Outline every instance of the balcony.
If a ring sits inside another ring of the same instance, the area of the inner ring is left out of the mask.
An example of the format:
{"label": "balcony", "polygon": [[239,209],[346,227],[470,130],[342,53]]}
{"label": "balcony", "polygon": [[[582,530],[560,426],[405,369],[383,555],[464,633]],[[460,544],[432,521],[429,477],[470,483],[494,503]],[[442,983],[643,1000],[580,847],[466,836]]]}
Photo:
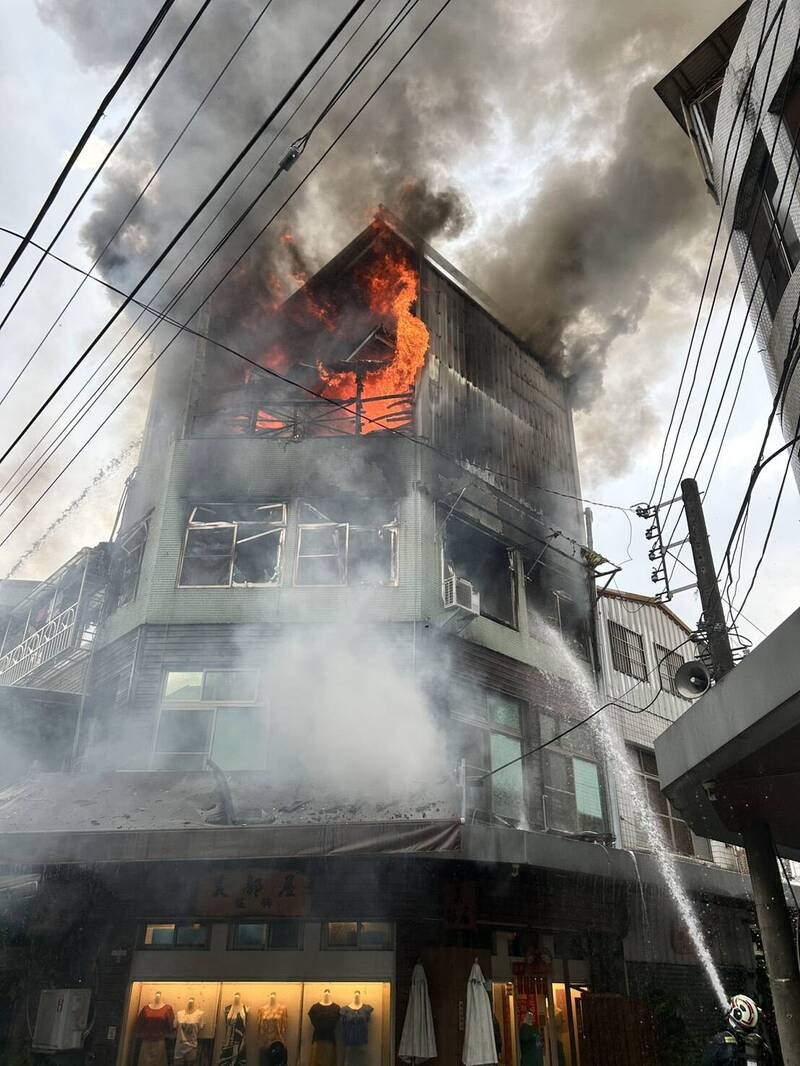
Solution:
{"label": "balcony", "polygon": [[105,547],[85,549],[33,590],[10,614],[0,656],[0,685],[12,686],[24,684],[33,687],[55,687],[65,691],[81,691],[84,665],[95,637],[104,599],[107,568]]}

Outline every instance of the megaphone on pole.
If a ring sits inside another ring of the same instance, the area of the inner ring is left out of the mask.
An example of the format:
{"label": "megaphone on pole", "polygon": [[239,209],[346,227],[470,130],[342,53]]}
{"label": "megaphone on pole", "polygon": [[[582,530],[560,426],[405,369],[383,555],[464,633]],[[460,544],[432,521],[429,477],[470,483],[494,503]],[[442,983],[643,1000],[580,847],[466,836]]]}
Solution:
{"label": "megaphone on pole", "polygon": [[691,660],[682,664],[676,672],[674,680],[674,688],[680,696],[690,700],[695,699],[704,694],[710,686],[711,677],[707,668],[700,660]]}

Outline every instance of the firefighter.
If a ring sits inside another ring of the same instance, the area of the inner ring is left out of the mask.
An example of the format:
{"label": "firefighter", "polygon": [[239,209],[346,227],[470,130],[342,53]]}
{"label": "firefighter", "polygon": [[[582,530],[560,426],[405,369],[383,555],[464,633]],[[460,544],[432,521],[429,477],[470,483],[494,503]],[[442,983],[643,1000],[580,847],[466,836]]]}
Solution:
{"label": "firefighter", "polygon": [[773,1059],[769,1045],[759,1033],[759,1009],[752,999],[744,995],[734,995],[731,1000],[727,1016],[727,1027],[715,1035],[707,1047],[702,1060],[702,1066],[771,1066]]}

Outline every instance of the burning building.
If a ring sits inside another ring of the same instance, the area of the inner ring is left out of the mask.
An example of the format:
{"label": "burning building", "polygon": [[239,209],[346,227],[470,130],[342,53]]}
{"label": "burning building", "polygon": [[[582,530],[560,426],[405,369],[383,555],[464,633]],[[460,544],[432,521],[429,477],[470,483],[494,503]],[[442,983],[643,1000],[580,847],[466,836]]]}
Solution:
{"label": "burning building", "polygon": [[[388,1066],[398,1045],[415,960],[425,964],[441,1062],[461,1061],[467,976],[476,957],[486,978],[506,1062],[518,1063],[518,1028],[530,1013],[550,1065],[605,1062],[614,1037],[614,1063],[647,1063],[645,1003],[625,998],[630,945],[642,940],[641,883],[658,884],[655,865],[614,848],[611,792],[601,753],[588,729],[560,735],[584,713],[563,654],[594,668],[592,553],[587,551],[567,383],[543,367],[464,277],[384,212],[254,330],[245,307],[221,306],[159,366],[139,462],[110,542],[84,552],[10,608],[0,674],[8,690],[72,693],[70,743],[6,790],[0,800],[0,849],[6,868],[8,942],[26,945],[22,959],[8,969],[7,1045],[26,1043],[25,1002],[46,987],[92,989],[91,1047],[97,1064],[134,1064],[148,1040],[173,1053],[173,1028],[158,1028],[168,1011],[202,1012],[198,1061],[217,1064],[229,1038],[246,1036],[250,1064],[277,1042],[290,1066],[318,1062],[314,1027],[332,1004],[372,1007],[361,1027],[363,1063]],[[742,986],[754,966],[740,876],[698,863],[686,866],[689,885],[727,898],[715,913],[717,954]],[[665,982],[699,984],[697,960],[664,921],[655,966]],[[47,1047],[49,1015],[44,1004],[33,1034],[34,1045]]]}

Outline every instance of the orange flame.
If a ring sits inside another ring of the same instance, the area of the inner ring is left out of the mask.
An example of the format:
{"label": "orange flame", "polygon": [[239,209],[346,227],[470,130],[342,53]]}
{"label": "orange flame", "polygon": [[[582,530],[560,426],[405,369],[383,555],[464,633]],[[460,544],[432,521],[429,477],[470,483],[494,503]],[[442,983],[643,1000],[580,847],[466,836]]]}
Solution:
{"label": "orange flame", "polygon": [[[429,332],[423,321],[411,311],[418,297],[418,275],[404,254],[399,249],[386,246],[372,264],[362,281],[370,310],[377,316],[388,333],[394,336],[394,351],[386,365],[365,375],[362,398],[369,399],[407,393],[412,390],[423,367],[429,344]],[[331,373],[320,366],[320,374],[324,382],[322,394],[330,398],[343,399],[352,398],[356,391],[355,373]],[[367,404],[365,415],[379,421],[393,410],[393,400]],[[364,433],[383,428],[365,420],[362,429]]]}

